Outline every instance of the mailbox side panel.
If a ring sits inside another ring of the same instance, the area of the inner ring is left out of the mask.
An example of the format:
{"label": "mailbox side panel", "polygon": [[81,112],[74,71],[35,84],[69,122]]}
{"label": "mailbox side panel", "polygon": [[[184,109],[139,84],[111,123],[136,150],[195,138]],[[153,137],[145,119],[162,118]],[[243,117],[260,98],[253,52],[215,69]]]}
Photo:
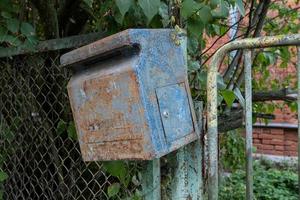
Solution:
{"label": "mailbox side panel", "polygon": [[[200,134],[196,125],[196,120],[191,97],[187,80],[186,42],[186,38],[174,38],[179,40],[179,45],[172,38],[172,34],[175,30],[167,29],[150,29],[146,30],[129,30],[131,40],[136,41],[141,44],[141,51],[139,56],[139,60],[136,66],[136,72],[140,85],[140,90],[142,101],[144,105],[146,115],[151,133],[151,138],[156,155],[156,157],[160,157],[189,143],[197,139]],[[163,114],[159,104],[167,105],[172,112],[176,115],[175,119],[180,119],[176,125],[172,119],[162,120]],[[171,93],[167,94],[170,98],[160,100],[165,102],[160,102],[158,93],[164,88],[175,89],[173,97]],[[173,136],[179,133],[179,137]],[[177,102],[182,102],[182,106],[180,103]]]}
{"label": "mailbox side panel", "polygon": [[135,58],[125,58],[127,59],[118,58],[118,59],[96,64],[86,71],[74,77],[70,82],[68,88],[72,109],[77,131],[79,135],[80,146],[83,158],[86,161],[108,160],[135,159],[147,160],[153,158],[154,153],[149,135],[149,130],[147,122],[144,115],[144,108],[141,102],[139,91],[139,87],[136,75],[132,67]]}

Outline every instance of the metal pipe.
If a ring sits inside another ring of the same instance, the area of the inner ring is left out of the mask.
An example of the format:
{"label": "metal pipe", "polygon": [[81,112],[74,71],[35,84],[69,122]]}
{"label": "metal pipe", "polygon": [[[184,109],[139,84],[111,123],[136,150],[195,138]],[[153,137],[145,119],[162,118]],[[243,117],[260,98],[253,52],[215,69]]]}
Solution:
{"label": "metal pipe", "polygon": [[286,35],[263,37],[239,40],[231,42],[221,47],[215,54],[212,58],[211,64],[208,70],[207,87],[207,114],[208,136],[208,195],[209,200],[217,200],[218,198],[218,147],[218,140],[217,117],[217,80],[218,68],[221,63],[223,58],[227,52],[238,49],[270,47],[274,46],[300,45],[300,34],[295,34],[291,35]]}
{"label": "metal pipe", "polygon": [[252,65],[251,56],[251,51],[246,49],[244,57],[244,61],[245,65],[244,64],[245,84],[245,115],[246,121],[245,125],[246,129],[246,199],[248,200],[252,200],[253,198],[253,164],[252,151],[253,147],[252,142],[252,84],[251,69]]}
{"label": "metal pipe", "polygon": [[297,46],[297,92],[298,90],[297,97],[297,105],[298,123],[298,193],[300,199],[300,127],[299,129],[300,125],[300,46]]}

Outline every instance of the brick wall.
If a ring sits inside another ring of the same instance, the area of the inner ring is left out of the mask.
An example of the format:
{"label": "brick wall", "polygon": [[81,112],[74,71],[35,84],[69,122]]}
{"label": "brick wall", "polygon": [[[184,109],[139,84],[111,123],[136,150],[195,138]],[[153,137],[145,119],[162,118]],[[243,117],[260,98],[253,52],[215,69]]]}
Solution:
{"label": "brick wall", "polygon": [[284,156],[297,156],[297,140],[298,142],[297,135],[297,129],[293,129],[273,128],[254,128],[253,131],[253,145],[257,148],[256,153],[263,154],[271,155]]}

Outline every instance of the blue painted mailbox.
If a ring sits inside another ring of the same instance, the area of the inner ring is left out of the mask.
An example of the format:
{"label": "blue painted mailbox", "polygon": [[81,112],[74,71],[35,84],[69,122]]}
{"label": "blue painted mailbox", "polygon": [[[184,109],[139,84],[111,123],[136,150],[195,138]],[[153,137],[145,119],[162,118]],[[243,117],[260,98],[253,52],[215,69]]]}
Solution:
{"label": "blue painted mailbox", "polygon": [[197,125],[187,79],[186,37],[171,29],[129,29],[70,52],[61,57],[61,65],[66,66],[71,66],[75,72],[68,85],[68,92],[82,154],[85,161],[129,159],[148,160],[160,157],[197,139],[198,135]]}

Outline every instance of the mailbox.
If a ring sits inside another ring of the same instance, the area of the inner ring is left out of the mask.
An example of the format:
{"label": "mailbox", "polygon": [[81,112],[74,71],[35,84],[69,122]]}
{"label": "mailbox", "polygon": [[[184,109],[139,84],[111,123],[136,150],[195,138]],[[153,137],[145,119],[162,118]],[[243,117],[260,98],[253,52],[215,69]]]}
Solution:
{"label": "mailbox", "polygon": [[199,135],[187,78],[186,37],[172,29],[129,29],[100,40],[72,51],[61,56],[61,66],[69,66],[75,71],[68,84],[68,92],[82,155],[85,161],[130,159],[131,160],[149,160],[160,157],[185,145],[197,139]]}

